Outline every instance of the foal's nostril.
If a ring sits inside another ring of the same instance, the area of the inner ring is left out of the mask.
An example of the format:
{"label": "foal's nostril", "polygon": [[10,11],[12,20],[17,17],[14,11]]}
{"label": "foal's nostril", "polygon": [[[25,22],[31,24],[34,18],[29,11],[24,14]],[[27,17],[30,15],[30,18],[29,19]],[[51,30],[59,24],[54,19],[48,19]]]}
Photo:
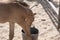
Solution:
{"label": "foal's nostril", "polygon": [[24,33],[25,33],[23,30],[21,31]]}

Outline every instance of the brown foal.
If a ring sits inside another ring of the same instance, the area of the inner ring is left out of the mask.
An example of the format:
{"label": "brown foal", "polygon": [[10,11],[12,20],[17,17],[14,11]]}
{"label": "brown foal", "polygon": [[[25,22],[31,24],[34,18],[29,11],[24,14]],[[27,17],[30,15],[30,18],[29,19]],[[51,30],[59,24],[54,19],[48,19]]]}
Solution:
{"label": "brown foal", "polygon": [[26,40],[32,40],[30,32],[30,28],[32,23],[34,20],[34,16],[33,12],[29,9],[19,4],[15,3],[7,3],[9,4],[0,3],[0,23],[10,22],[9,23],[10,27],[9,34],[9,40],[12,40],[14,36],[14,32],[15,22],[19,24],[20,26],[21,24],[21,26],[25,32],[26,38]]}

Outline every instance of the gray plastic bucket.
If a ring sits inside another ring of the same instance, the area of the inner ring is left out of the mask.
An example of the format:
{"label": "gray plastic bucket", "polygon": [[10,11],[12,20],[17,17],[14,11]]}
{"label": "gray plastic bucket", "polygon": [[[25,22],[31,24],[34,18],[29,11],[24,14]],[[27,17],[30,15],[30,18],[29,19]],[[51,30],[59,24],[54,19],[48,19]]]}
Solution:
{"label": "gray plastic bucket", "polygon": [[[31,27],[30,33],[31,31],[32,40],[38,40],[38,28],[37,30],[34,26],[32,29]],[[26,40],[25,33],[22,29],[22,34],[23,40]]]}

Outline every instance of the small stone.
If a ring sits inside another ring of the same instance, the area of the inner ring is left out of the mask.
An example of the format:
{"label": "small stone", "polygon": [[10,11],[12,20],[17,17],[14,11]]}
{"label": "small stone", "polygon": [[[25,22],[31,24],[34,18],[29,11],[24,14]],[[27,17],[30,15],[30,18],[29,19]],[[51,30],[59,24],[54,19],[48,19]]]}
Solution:
{"label": "small stone", "polygon": [[46,21],[46,19],[41,19],[41,21]]}

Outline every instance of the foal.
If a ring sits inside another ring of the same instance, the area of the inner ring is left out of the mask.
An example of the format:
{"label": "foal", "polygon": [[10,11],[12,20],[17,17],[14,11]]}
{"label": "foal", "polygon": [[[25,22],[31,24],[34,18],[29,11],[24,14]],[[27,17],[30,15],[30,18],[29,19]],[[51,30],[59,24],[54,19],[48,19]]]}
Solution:
{"label": "foal", "polygon": [[34,20],[34,15],[31,10],[21,5],[19,5],[16,3],[7,3],[9,4],[0,3],[0,23],[1,23],[9,22],[10,27],[9,34],[9,40],[12,40],[14,36],[14,32],[15,22],[19,24],[19,26],[20,24],[23,29],[25,33],[26,37],[27,40],[32,40],[30,32],[30,27],[32,23]]}

